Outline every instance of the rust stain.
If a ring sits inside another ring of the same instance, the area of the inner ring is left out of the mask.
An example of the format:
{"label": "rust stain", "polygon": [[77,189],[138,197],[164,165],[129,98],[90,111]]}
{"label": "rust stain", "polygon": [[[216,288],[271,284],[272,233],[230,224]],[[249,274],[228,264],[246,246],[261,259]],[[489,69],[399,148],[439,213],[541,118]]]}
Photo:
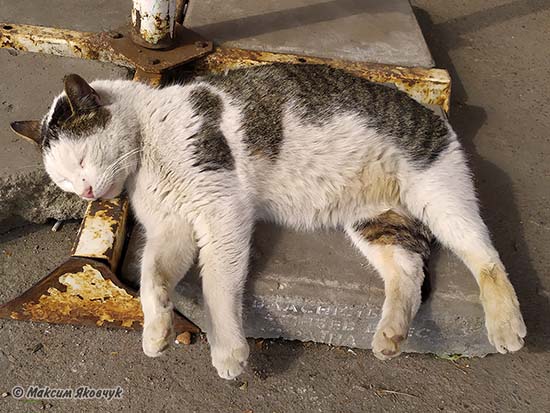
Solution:
{"label": "rust stain", "polygon": [[[168,34],[169,44],[162,44],[162,48],[171,47],[166,50],[156,50],[145,48],[135,44],[132,39],[141,39],[140,35],[131,27],[121,27],[113,37],[113,32],[102,32],[96,33],[21,24],[0,23],[0,47],[12,48],[23,51],[44,53],[62,56],[92,59],[138,69],[144,72],[157,75],[167,70],[181,65],[210,53],[213,49],[212,42],[207,41],[196,33],[179,25],[175,25],[175,32],[172,36]],[[198,41],[205,45],[201,47],[195,46]],[[145,42],[147,46],[152,47]]]}
{"label": "rust stain", "polygon": [[159,73],[150,73],[137,69],[135,72],[133,80],[136,81],[142,82],[154,87],[158,87],[161,85],[162,79],[162,75]]}
{"label": "rust stain", "polygon": [[127,199],[122,199],[116,198],[109,200],[98,200],[89,203],[88,207],[72,251],[72,255],[77,257],[96,258],[107,260],[111,268],[115,271],[122,253],[122,249],[124,241],[128,203]]}
{"label": "rust stain", "polygon": [[59,283],[67,287],[65,292],[53,287],[48,288],[47,293],[40,296],[38,302],[23,303],[23,315],[16,312],[11,313],[11,319],[19,319],[23,316],[29,317],[33,320],[56,323],[65,322],[77,323],[82,319],[94,319],[97,326],[102,326],[106,323],[116,323],[123,327],[132,328],[135,322],[143,326],[143,315],[139,298],[131,295],[121,288],[116,286],[111,280],[105,279],[99,271],[90,265],[84,265],[81,272],[67,273],[59,277]]}
{"label": "rust stain", "polygon": [[110,43],[111,38],[108,33],[102,32],[98,33],[88,32],[82,32],[71,30],[29,25],[0,23],[0,47],[4,47],[11,48],[23,51],[45,53],[64,56],[98,60],[117,64],[128,67],[133,66],[125,57],[114,50]]}

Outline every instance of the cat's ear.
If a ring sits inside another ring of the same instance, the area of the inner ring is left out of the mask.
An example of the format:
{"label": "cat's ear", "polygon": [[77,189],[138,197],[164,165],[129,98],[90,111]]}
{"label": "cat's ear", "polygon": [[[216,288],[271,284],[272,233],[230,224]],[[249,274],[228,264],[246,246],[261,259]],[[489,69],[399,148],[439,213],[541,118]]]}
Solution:
{"label": "cat's ear", "polygon": [[40,147],[41,141],[41,121],[29,120],[31,121],[17,121],[10,124],[12,130],[18,135],[30,141]]}
{"label": "cat's ear", "polygon": [[64,90],[68,99],[73,113],[80,113],[92,111],[100,107],[101,103],[100,97],[97,93],[83,78],[76,74],[70,74],[64,77]]}

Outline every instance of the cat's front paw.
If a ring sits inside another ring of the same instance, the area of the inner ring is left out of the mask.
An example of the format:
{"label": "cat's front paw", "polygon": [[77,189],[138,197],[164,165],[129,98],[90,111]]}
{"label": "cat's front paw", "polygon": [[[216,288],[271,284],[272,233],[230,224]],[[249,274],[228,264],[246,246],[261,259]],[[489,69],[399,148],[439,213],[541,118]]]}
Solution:
{"label": "cat's front paw", "polygon": [[142,343],[142,347],[145,354],[150,357],[159,357],[168,347],[174,334],[173,332],[172,311],[158,314],[152,320],[148,320],[144,325]]}
{"label": "cat's front paw", "polygon": [[387,360],[397,356],[401,353],[400,344],[406,339],[408,331],[407,327],[402,326],[397,323],[393,323],[383,320],[382,319],[377,328],[372,343],[373,354],[380,360]]}
{"label": "cat's front paw", "polygon": [[236,378],[242,373],[247,364],[249,353],[249,348],[248,344],[245,340],[237,346],[231,347],[212,348],[212,363],[221,378],[229,380]]}
{"label": "cat's front paw", "polygon": [[523,347],[524,343],[523,339],[526,335],[526,327],[518,305],[512,302],[502,303],[499,311],[490,311],[486,313],[486,325],[489,341],[496,349],[500,353],[504,354],[508,352],[514,352],[519,350]]}

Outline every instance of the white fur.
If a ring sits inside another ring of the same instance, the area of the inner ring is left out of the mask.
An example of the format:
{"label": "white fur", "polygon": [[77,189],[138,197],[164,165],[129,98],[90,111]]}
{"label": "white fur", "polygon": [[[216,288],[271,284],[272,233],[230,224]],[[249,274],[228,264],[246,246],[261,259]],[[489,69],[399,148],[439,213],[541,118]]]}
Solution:
{"label": "white fur", "polygon": [[382,314],[375,333],[372,344],[373,353],[378,358],[384,360],[397,356],[400,352],[400,345],[407,337],[410,324],[416,314],[421,302],[421,288],[424,277],[423,264],[422,258],[417,254],[412,253],[397,245],[377,245],[368,242],[352,229],[348,227],[347,232],[354,243],[367,258],[383,278],[385,285],[385,299],[382,310]]}
{"label": "white fur", "polygon": [[[107,128],[90,136],[84,141],[63,137],[45,153],[45,166],[52,179],[64,189],[82,193],[82,182],[91,184],[100,196],[116,196],[125,182],[136,215],[147,231],[142,264],[141,296],[145,320],[142,347],[148,356],[158,356],[168,344],[172,331],[172,306],[170,296],[174,286],[187,271],[198,253],[202,271],[204,296],[211,322],[208,333],[213,363],[221,377],[232,378],[241,373],[248,357],[248,347],[242,327],[242,295],[247,273],[250,237],[256,219],[266,219],[303,229],[326,227],[344,227],[353,241],[380,273],[386,284],[386,300],[373,344],[374,353],[383,359],[396,355],[420,303],[420,289],[423,274],[421,258],[397,246],[371,245],[352,230],[353,224],[394,208],[421,219],[443,243],[459,255],[479,281],[481,273],[498,265],[500,282],[510,288],[497,288],[485,282],[482,298],[486,312],[489,335],[499,351],[518,349],[525,330],[515,295],[478,212],[477,200],[462,150],[453,134],[451,146],[429,168],[416,166],[393,142],[366,125],[355,113],[342,113],[320,126],[301,122],[291,101],[283,110],[284,141],[276,160],[250,156],[243,142],[242,111],[239,105],[221,91],[201,82],[158,90],[128,81],[99,81],[92,84],[113,115]],[[198,86],[206,87],[220,96],[224,105],[221,126],[235,161],[235,169],[199,172],[193,166],[192,136],[200,129],[202,120],[196,116],[189,102],[189,93]],[[85,157],[85,168],[78,168],[78,159]],[[505,317],[498,310],[502,301],[506,307]],[[68,180],[72,187],[61,184]]]}

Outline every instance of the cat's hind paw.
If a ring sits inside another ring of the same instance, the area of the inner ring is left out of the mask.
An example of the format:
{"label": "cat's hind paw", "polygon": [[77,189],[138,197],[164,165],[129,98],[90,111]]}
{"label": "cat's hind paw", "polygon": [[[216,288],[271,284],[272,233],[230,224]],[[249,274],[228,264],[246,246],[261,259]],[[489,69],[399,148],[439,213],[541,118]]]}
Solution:
{"label": "cat's hind paw", "polygon": [[145,354],[150,357],[159,357],[168,347],[174,334],[173,329],[172,316],[172,312],[167,313],[162,313],[146,323],[143,330],[142,347]]}
{"label": "cat's hind paw", "polygon": [[523,339],[526,335],[526,327],[524,321],[520,312],[519,307],[510,305],[508,309],[499,313],[490,313],[486,314],[486,325],[489,341],[496,349],[500,353],[504,354],[508,352],[514,352],[519,350],[523,347],[524,343]]}
{"label": "cat's hind paw", "polygon": [[484,308],[486,327],[489,341],[496,349],[500,353],[514,352],[520,350],[524,344],[524,338],[527,332],[514,289],[507,276],[502,266],[493,264],[481,271],[479,279],[480,289],[480,297]]}
{"label": "cat's hind paw", "polygon": [[386,323],[381,322],[377,328],[376,332],[373,338],[372,345],[373,354],[380,360],[387,360],[398,356],[401,352],[400,346],[407,336],[407,328],[397,328]]}

